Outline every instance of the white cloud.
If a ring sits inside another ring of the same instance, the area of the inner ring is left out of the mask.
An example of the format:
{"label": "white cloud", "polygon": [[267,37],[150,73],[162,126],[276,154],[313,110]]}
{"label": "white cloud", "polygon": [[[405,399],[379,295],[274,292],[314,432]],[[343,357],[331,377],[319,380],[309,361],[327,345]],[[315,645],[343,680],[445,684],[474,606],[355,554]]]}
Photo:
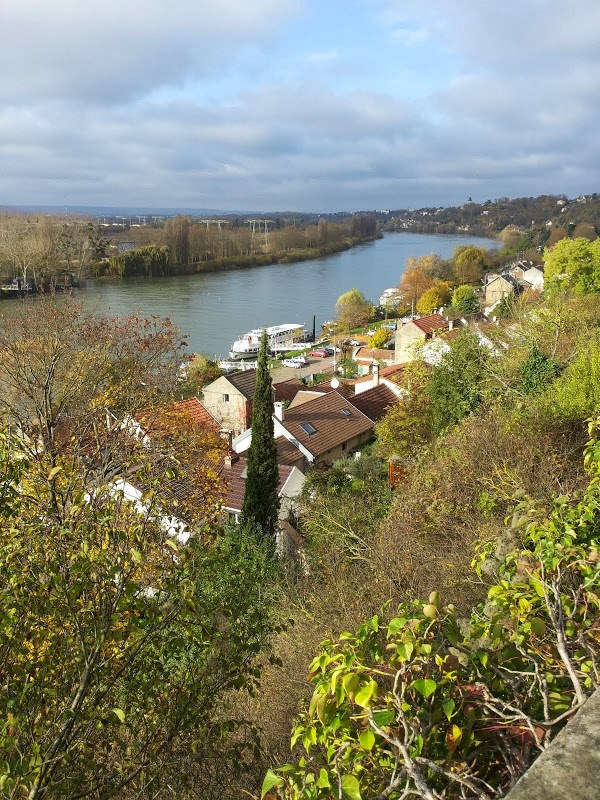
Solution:
{"label": "white cloud", "polygon": [[218,4],[193,0],[105,0],[101,4],[74,0],[3,0],[0,30],[0,100],[16,104],[42,100],[67,99],[101,103],[120,102],[139,97],[160,86],[179,85],[228,67],[240,48],[251,43],[267,42],[281,22],[297,10],[299,0],[221,0]]}
{"label": "white cloud", "polygon": [[[591,191],[599,165],[597,87],[600,82],[600,5],[590,0],[572,0],[567,7],[552,0],[508,0],[501,6],[490,0],[430,0],[424,11],[415,0],[356,0],[383,24],[386,36],[373,37],[370,63],[361,25],[349,16],[342,23],[353,30],[357,49],[353,57],[349,35],[342,41],[324,20],[313,42],[295,27],[310,0],[223,0],[219,5],[187,0],[107,0],[100,6],[73,0],[3,0],[0,50],[0,196],[5,203],[60,203],[67,192],[71,203],[194,206],[253,209],[403,207],[461,202],[470,193],[473,197]],[[445,73],[440,66],[452,51],[452,69]],[[363,71],[371,81],[357,81]],[[432,74],[436,81],[418,83]]]}

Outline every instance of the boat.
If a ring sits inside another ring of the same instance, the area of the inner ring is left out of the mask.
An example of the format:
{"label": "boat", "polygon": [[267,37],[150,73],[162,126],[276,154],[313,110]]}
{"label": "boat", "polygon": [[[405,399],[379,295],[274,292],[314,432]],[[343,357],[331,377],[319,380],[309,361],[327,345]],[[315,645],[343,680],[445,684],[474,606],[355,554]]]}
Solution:
{"label": "boat", "polygon": [[0,286],[0,291],[2,296],[20,298],[27,294],[36,294],[37,288],[33,280],[26,282],[21,278],[14,278],[11,284],[4,285]]}
{"label": "boat", "polygon": [[[273,353],[284,352],[295,347],[295,339],[304,336],[304,324],[286,323],[279,325],[271,326],[266,328],[269,350]],[[235,360],[258,357],[263,329],[254,329],[234,341],[229,352],[229,359]]]}

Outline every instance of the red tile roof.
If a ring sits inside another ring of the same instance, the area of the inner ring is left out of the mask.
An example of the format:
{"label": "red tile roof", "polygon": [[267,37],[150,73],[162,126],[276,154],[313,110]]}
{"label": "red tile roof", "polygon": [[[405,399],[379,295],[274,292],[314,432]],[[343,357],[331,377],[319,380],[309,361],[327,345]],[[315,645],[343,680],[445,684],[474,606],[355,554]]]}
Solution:
{"label": "red tile roof", "polygon": [[145,432],[150,435],[166,431],[176,425],[179,418],[182,424],[190,424],[210,431],[217,432],[221,430],[221,425],[202,404],[197,397],[186,400],[178,401],[169,406],[146,410],[138,414],[138,420]]}
{"label": "red tile roof", "polygon": [[353,357],[353,360],[358,361],[362,359],[373,361],[393,361],[395,356],[394,351],[389,349],[377,348],[359,347],[356,351]]}
{"label": "red tile roof", "polygon": [[413,320],[409,324],[413,324],[419,328],[425,334],[440,330],[447,329],[449,325],[448,321],[443,318],[440,314],[433,314],[428,316]]}
{"label": "red tile roof", "polygon": [[292,401],[299,391],[306,389],[306,385],[299,379],[293,376],[293,378],[273,384],[273,388],[276,402],[281,402]]}
{"label": "red tile roof", "polygon": [[384,383],[379,385],[365,391],[351,398],[350,402],[371,420],[375,423],[384,416],[388,408],[398,400],[397,396]]}
{"label": "red tile roof", "polygon": [[[385,378],[392,380],[401,377],[407,365],[404,363],[402,364],[394,364],[384,367],[380,367],[379,374],[380,379]],[[360,383],[374,380],[373,379],[373,373],[356,379],[356,383]]]}
{"label": "red tile roof", "polygon": [[[246,483],[245,476],[245,472],[247,465],[247,459],[238,456],[237,460],[233,460],[230,467],[226,466],[224,461],[221,471],[221,476],[225,482],[226,486],[226,497],[224,503],[224,507],[228,510],[234,512],[240,512],[242,508]],[[279,473],[278,494],[280,494],[293,469],[293,466],[280,464],[278,467]]]}

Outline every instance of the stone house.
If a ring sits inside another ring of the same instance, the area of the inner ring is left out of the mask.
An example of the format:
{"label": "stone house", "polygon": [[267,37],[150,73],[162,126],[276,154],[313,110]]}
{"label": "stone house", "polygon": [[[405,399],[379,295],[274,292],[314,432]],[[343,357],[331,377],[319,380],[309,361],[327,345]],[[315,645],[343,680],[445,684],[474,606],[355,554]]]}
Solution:
{"label": "stone house", "polygon": [[256,383],[256,369],[249,370],[229,375],[223,375],[204,388],[202,394],[202,402],[207,411],[220,423],[223,428],[232,432],[233,436],[237,436],[250,427],[251,422],[252,404]]}
{"label": "stone house", "polygon": [[414,360],[416,349],[445,331],[449,330],[449,321],[445,319],[439,314],[436,313],[406,322],[396,331],[395,340],[395,364],[403,364]]}

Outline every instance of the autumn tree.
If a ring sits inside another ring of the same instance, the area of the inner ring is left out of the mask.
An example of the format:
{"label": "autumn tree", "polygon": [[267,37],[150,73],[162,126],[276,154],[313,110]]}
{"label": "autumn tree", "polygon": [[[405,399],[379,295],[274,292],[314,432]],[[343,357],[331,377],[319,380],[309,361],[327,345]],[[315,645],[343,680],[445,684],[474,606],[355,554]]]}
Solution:
{"label": "autumn tree", "polygon": [[426,274],[419,266],[406,268],[403,274],[399,287],[399,291],[403,302],[414,310],[418,299],[430,288],[435,284],[435,279]]}
{"label": "autumn tree", "polygon": [[371,304],[357,288],[353,288],[339,297],[336,303],[336,312],[340,326],[345,329],[349,329],[364,325],[368,321],[371,310]]}
{"label": "autumn tree", "polygon": [[429,314],[433,311],[438,309],[445,305],[450,301],[451,296],[451,292],[448,282],[437,280],[434,284],[422,294],[417,302],[416,307],[418,312],[423,315]]}
{"label": "autumn tree", "polygon": [[[226,775],[252,757],[252,737],[229,738],[244,727],[226,708],[224,701],[228,691],[253,691],[259,673],[256,658],[269,631],[273,560],[242,531],[190,539],[184,548],[167,533],[150,486],[141,503],[133,503],[110,482],[92,476],[69,459],[40,457],[34,463],[16,431],[0,431],[0,653],[2,660],[0,703],[0,755],[3,797],[37,800],[74,800],[78,798],[186,794],[192,785],[206,797],[220,796],[223,776],[210,774],[216,760]],[[60,516],[49,512],[54,506],[53,492],[61,495]]]}
{"label": "autumn tree", "polygon": [[262,334],[256,376],[256,384],[253,401],[251,422],[252,438],[247,458],[247,473],[242,511],[242,521],[246,524],[257,525],[262,537],[274,542],[278,529],[278,515],[279,507],[278,488],[279,478],[276,446],[274,436],[272,383],[268,366],[268,336],[265,328]]}
{"label": "autumn tree", "polygon": [[424,256],[414,256],[408,257],[405,261],[405,272],[414,269],[418,269],[430,278],[441,280],[448,280],[451,276],[451,272],[450,263],[442,258],[437,254],[432,253]]}
{"label": "autumn tree", "polygon": [[180,331],[167,320],[156,318],[145,319],[138,317],[112,318],[85,314],[79,305],[69,302],[58,305],[49,299],[37,304],[34,315],[17,317],[4,322],[0,330],[0,411],[28,438],[33,456],[37,453],[37,442],[41,442],[44,452],[56,455],[67,450],[74,452],[84,441],[89,460],[93,452],[101,460],[106,452],[102,443],[108,434],[107,419],[120,420],[167,398],[175,385],[185,343]]}
{"label": "autumn tree", "polygon": [[453,256],[453,270],[456,281],[460,284],[467,284],[479,281],[486,269],[489,267],[490,261],[488,252],[482,248],[477,247],[473,245],[465,245],[455,248]]}

